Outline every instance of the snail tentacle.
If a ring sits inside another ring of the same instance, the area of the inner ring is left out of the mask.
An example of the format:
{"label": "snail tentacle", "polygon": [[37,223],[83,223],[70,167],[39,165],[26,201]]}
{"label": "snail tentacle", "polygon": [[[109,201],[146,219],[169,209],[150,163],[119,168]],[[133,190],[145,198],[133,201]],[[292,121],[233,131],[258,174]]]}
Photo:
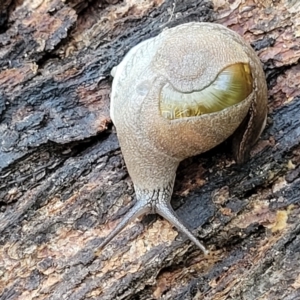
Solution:
{"label": "snail tentacle", "polygon": [[135,204],[123,218],[117,226],[111,231],[107,237],[106,236],[98,248],[101,249],[104,247],[119,233],[132,221],[140,216],[150,212],[151,210],[151,206],[149,206],[149,203],[146,198],[145,201],[139,200],[138,198],[138,200]]}
{"label": "snail tentacle", "polygon": [[170,203],[165,201],[158,201],[156,205],[156,212],[167,220],[175,227],[180,231],[186,235],[192,242],[202,250],[206,256],[209,252],[205,247],[195,236],[188,228],[188,227],[183,224],[183,223],[178,217],[174,211]]}

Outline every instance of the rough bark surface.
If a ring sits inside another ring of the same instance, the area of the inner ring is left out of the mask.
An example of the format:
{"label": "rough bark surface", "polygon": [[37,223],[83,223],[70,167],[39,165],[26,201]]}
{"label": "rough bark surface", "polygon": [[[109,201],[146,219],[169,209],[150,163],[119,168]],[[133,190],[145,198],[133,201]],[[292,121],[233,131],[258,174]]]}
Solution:
{"label": "rough bark surface", "polygon": [[[0,299],[234,299],[300,299],[300,69],[300,3],[292,0],[263,1],[253,0],[214,1],[200,0],[175,1],[161,0],[96,0],[92,1],[72,0],[0,0]],[[269,90],[269,117],[266,130],[252,152],[251,159],[240,167],[235,164],[226,143],[203,155],[183,161],[178,171],[172,203],[178,214],[192,228],[212,252],[207,258],[166,221],[157,216],[144,217],[131,224],[115,239],[100,252],[97,248],[101,241],[114,227],[135,201],[132,183],[127,173],[109,115],[110,71],[123,57],[129,49],[144,39],[157,35],[162,29],[191,21],[205,21],[221,23],[241,34],[256,50],[264,66]]]}

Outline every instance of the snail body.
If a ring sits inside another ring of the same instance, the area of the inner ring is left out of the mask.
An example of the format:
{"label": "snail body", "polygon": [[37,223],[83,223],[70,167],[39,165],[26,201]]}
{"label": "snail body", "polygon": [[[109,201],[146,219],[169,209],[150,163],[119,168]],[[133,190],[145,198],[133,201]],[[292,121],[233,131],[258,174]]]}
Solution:
{"label": "snail body", "polygon": [[121,148],[128,171],[134,184],[137,200],[134,206],[112,232],[105,238],[100,247],[104,246],[132,220],[145,213],[158,213],[172,223],[176,228],[184,233],[201,249],[206,253],[207,251],[194,235],[177,217],[170,204],[177,167],[183,159],[205,152],[232,136],[233,146],[233,153],[238,163],[243,162],[249,155],[250,149],[257,140],[264,127],[267,113],[267,91],[265,77],[259,60],[252,48],[244,42],[238,34],[221,25],[205,23],[188,23],[164,31],[156,37],[146,40],[131,49],[114,71],[114,77],[111,96],[111,117],[116,129]]}

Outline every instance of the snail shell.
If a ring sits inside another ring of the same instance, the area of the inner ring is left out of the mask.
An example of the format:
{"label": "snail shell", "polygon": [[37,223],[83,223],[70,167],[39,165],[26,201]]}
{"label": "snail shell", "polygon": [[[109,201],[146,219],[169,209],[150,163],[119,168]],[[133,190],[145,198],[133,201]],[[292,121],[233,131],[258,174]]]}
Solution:
{"label": "snail shell", "polygon": [[177,167],[182,160],[209,150],[233,135],[233,153],[238,163],[243,162],[249,155],[249,151],[258,138],[265,125],[267,110],[267,91],[265,77],[259,60],[252,48],[237,34],[221,25],[205,23],[188,23],[164,31],[156,37],[147,40],[132,48],[120,64],[113,70],[114,76],[111,97],[111,117],[116,128],[122,152],[136,192],[137,202],[128,214],[104,240],[100,247],[104,246],[133,219],[145,213],[158,213],[172,223],[176,228],[184,233],[201,249],[206,253],[206,249],[193,234],[177,217],[170,204]]}

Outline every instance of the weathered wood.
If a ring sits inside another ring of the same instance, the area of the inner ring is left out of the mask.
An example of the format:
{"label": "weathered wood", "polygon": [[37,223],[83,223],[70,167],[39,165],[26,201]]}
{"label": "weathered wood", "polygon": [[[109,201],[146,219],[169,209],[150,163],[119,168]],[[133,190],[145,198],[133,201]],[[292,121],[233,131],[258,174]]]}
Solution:
{"label": "weathered wood", "polygon": [[[226,1],[214,0],[214,10],[211,2],[205,0],[191,1],[116,1],[65,1],[55,0],[15,1],[0,1],[0,274],[0,299],[246,299],[300,299],[300,178],[300,70],[298,62],[300,57],[300,4],[296,1]],[[114,227],[135,201],[132,183],[126,171],[115,133],[109,117],[110,71],[131,47],[169,27],[190,21],[214,21],[224,24],[243,35],[252,45],[262,60],[268,81],[270,114],[266,130],[253,150],[251,159],[242,166],[237,166],[232,159],[226,142],[204,155],[184,161],[179,168],[172,203],[178,214],[198,235],[212,252],[207,258],[166,221],[157,216],[144,217],[129,226],[103,250],[96,249],[100,242]]]}

